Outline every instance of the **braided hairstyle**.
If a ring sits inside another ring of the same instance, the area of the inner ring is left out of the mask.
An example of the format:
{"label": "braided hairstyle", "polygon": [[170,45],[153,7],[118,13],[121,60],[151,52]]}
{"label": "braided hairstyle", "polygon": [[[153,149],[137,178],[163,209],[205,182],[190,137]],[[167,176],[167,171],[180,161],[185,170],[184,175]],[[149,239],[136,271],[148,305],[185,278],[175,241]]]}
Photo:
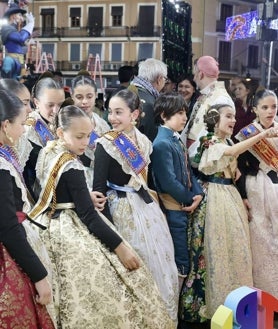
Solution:
{"label": "braided hairstyle", "polygon": [[200,143],[197,149],[197,152],[194,158],[194,162],[199,163],[201,159],[203,153],[206,148],[208,148],[211,143],[211,140],[214,134],[215,130],[215,128],[220,119],[220,113],[222,108],[227,107],[232,107],[228,104],[219,104],[215,105],[209,106],[205,114],[204,115],[204,123],[206,124],[207,130],[208,131],[207,135],[203,136],[199,139]]}

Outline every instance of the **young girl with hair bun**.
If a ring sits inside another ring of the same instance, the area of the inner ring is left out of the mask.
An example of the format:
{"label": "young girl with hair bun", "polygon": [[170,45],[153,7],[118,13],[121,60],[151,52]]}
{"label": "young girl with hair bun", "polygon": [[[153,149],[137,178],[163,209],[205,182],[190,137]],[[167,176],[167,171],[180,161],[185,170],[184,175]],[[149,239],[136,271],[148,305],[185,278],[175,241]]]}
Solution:
{"label": "young girl with hair bun", "polygon": [[113,129],[105,134],[98,140],[95,155],[94,183],[93,190],[101,192],[109,198],[103,212],[115,225],[117,229],[138,253],[142,258],[152,274],[171,318],[177,321],[178,285],[178,273],[174,258],[174,248],[170,232],[165,217],[147,184],[148,167],[152,150],[152,142],[135,127],[140,118],[141,108],[140,100],[137,94],[128,89],[124,89],[112,96],[109,103],[108,117]]}
{"label": "young girl with hair bun", "polygon": [[210,107],[203,118],[208,127],[208,135],[201,138],[198,150],[199,162],[199,171],[204,174],[208,183],[204,241],[206,269],[205,291],[206,295],[206,316],[211,318],[219,306],[224,303],[226,296],[233,290],[244,285],[253,286],[252,270],[252,260],[248,222],[248,215],[245,206],[237,189],[235,183],[239,176],[239,172],[237,168],[237,157],[263,139],[277,136],[278,129],[274,127],[262,131],[250,138],[235,144],[230,140],[235,124],[235,111],[231,106],[224,104]]}
{"label": "young girl with hair bun", "polygon": [[[277,163],[278,151],[278,138],[272,138],[270,139],[264,139],[251,147],[239,157],[239,168],[242,174],[239,181],[238,185],[241,195],[248,210],[251,220],[249,225],[250,231],[252,256],[253,262],[253,273],[254,285],[278,298],[278,222],[277,218],[278,210],[277,202],[278,194],[278,167]],[[254,100],[254,110],[257,116],[257,120],[240,130],[236,137],[239,141],[252,139],[254,135],[260,134],[270,129],[278,129],[278,125],[275,119],[277,112],[277,96],[272,90],[261,90],[256,93]]]}

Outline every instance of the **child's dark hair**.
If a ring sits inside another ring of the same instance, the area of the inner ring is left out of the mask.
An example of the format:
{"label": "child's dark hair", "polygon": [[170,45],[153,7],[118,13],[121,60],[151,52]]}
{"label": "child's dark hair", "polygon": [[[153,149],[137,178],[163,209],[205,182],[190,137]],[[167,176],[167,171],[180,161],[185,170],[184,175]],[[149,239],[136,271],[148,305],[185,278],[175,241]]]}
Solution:
{"label": "child's dark hair", "polygon": [[27,88],[24,84],[19,82],[18,80],[9,78],[5,78],[0,80],[0,87],[4,89],[12,92],[16,95]]}
{"label": "child's dark hair", "polygon": [[[131,111],[132,112],[136,110],[139,110],[140,113],[139,114],[136,125],[138,126],[140,121],[140,117],[143,115],[142,110],[142,105],[139,97],[137,93],[127,88],[125,88],[112,95],[109,102],[110,102],[112,98],[117,97],[121,98],[124,101]],[[109,110],[109,105],[108,108]]]}
{"label": "child's dark hair", "polygon": [[184,75],[186,74],[179,76],[177,80],[177,85],[179,85],[182,81],[186,80],[189,81],[189,82],[194,89],[195,92],[197,88],[196,82],[193,80],[193,76],[191,75]]}
{"label": "child's dark hair", "polygon": [[110,98],[118,97],[122,99],[130,109],[132,113],[135,109],[139,109],[141,113],[142,110],[141,106],[141,102],[139,96],[134,92],[129,89],[126,88],[119,91]]}
{"label": "child's dark hair", "polygon": [[221,109],[225,107],[229,107],[232,108],[231,105],[227,104],[216,104],[218,105],[213,105],[208,108],[207,111],[204,116],[204,123],[206,124],[208,133],[206,135],[199,138],[199,145],[197,149],[197,153],[195,154],[194,161],[195,163],[199,163],[201,159],[204,150],[209,147],[210,142],[212,139],[214,135],[214,130],[217,123],[219,122]]}
{"label": "child's dark hair", "polygon": [[74,105],[67,105],[69,106],[62,107],[57,114],[55,118],[55,130],[60,127],[64,130],[68,130],[70,128],[72,121],[72,119],[81,117],[90,118],[87,113],[78,107]]}
{"label": "child's dark hair", "polygon": [[267,89],[262,89],[258,91],[255,94],[253,101],[253,106],[256,107],[258,105],[259,101],[263,99],[268,96],[272,96],[276,98],[277,97],[274,91]]}
{"label": "child's dark hair", "polygon": [[220,118],[220,110],[224,107],[231,107],[231,105],[227,104],[215,104],[217,105],[213,105],[208,108],[204,116],[204,123],[205,123],[207,127],[207,130],[210,134],[210,132],[214,132],[215,125],[219,122]]}
{"label": "child's dark hair", "polygon": [[73,93],[75,88],[80,85],[82,86],[84,85],[88,85],[94,88],[95,92],[97,92],[97,87],[95,81],[89,76],[81,75],[79,75],[72,79],[71,85],[72,93]]}
{"label": "child's dark hair", "polygon": [[35,98],[39,99],[42,94],[44,93],[45,89],[50,89],[63,90],[63,87],[57,82],[53,79],[49,77],[45,77],[37,81],[37,83],[33,86],[32,91],[32,97]]}
{"label": "child's dark hair", "polygon": [[160,95],[159,96],[156,100],[154,106],[154,119],[156,124],[164,124],[164,120],[162,119],[161,115],[163,112],[164,119],[169,120],[172,116],[181,111],[183,111],[187,112],[187,106],[183,97],[179,94],[175,92],[171,92],[169,93],[164,93]]}
{"label": "child's dark hair", "polygon": [[0,122],[2,122],[6,120],[8,120],[12,123],[19,115],[24,107],[23,103],[15,94],[10,91],[5,90],[2,88],[0,88]]}

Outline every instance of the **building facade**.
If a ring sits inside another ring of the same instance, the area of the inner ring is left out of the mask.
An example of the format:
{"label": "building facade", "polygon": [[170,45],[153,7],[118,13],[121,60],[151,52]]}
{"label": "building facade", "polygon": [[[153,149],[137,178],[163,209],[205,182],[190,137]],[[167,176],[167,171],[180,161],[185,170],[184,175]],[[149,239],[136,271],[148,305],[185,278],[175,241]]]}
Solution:
{"label": "building facade", "polygon": [[[191,46],[191,6],[182,0],[177,9],[173,1],[164,0],[160,1],[132,1],[98,0],[94,1],[80,0],[63,1],[41,0],[36,0],[30,5],[36,18],[35,26],[39,33],[40,53],[51,54],[56,69],[61,70],[65,75],[70,77],[81,69],[96,70],[98,76],[99,66],[95,63],[96,55],[100,57],[102,75],[105,79],[105,86],[109,87],[115,84],[118,68],[123,65],[133,65],[139,60],[150,57],[158,58],[166,62],[174,75],[191,72],[192,55]],[[30,62],[34,62],[34,58],[30,58]]]}
{"label": "building facade", "polygon": [[267,79],[269,68],[271,74],[270,87],[274,89],[278,83],[277,75],[278,69],[278,49],[277,38],[274,38],[272,55],[270,58],[270,41],[266,41],[264,37],[257,40],[257,36],[234,40],[225,40],[225,28],[226,18],[229,17],[257,11],[258,4],[266,3],[264,0],[241,1],[237,0],[188,0],[187,2],[192,5],[192,37],[193,59],[197,58],[202,55],[210,55],[217,59],[220,65],[220,78],[224,79],[228,79],[233,76],[240,76],[244,77],[248,74],[259,84],[267,87]]}
{"label": "building facade", "polygon": [[[94,65],[95,61],[88,61],[91,54],[94,58],[98,53],[101,63],[101,73],[105,80],[105,87],[114,86],[117,80],[117,69],[123,65],[134,65],[138,60],[153,57],[164,60],[175,75],[191,72],[193,60],[203,55],[210,55],[216,58],[220,64],[221,78],[226,79],[236,75],[244,76],[248,73],[253,78],[265,85],[268,65],[270,42],[258,40],[254,37],[236,40],[225,40],[225,22],[227,17],[257,10],[257,4],[262,2],[258,0],[249,1],[231,0],[189,0],[185,1],[171,0],[153,1],[121,0],[69,0],[65,1],[35,0],[29,6],[36,18],[36,28],[40,33],[39,40],[41,47],[41,52],[51,53],[55,64],[55,68],[62,71],[64,75],[70,77],[74,75],[81,69],[100,69]],[[278,71],[278,48],[275,41],[272,59],[271,81],[276,82],[275,70]],[[180,23],[169,38],[169,17],[172,22],[176,20]],[[179,39],[182,32],[184,37]],[[172,14],[175,9],[177,14]],[[181,55],[184,49],[184,56]],[[179,61],[178,65],[174,63]]]}
{"label": "building facade", "polygon": [[37,0],[31,4],[36,20],[36,28],[40,30],[39,40],[42,53],[51,53],[57,70],[61,70],[66,76],[74,75],[81,69],[92,69],[96,68],[98,77],[100,68],[96,60],[96,54],[100,58],[102,76],[107,77],[108,86],[113,83],[116,78],[118,68],[123,65],[133,65],[140,59],[149,57],[162,58],[161,3],[156,1],[107,1],[103,0],[99,1],[74,0],[66,1]]}

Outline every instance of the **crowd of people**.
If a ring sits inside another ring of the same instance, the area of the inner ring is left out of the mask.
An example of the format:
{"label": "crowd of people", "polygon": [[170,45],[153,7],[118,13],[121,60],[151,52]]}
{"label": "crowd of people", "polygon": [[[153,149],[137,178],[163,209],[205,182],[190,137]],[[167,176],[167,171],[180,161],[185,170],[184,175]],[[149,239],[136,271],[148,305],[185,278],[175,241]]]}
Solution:
{"label": "crowd of people", "polygon": [[201,56],[194,64],[194,76],[173,77],[162,61],[152,58],[140,61],[137,73],[129,65],[120,69],[121,86],[110,95],[101,112],[96,110],[97,87],[90,75],[82,72],[73,78],[68,95],[60,82],[51,75],[42,75],[30,90],[16,79],[4,78],[0,79],[0,200],[2,207],[0,223],[0,276],[0,327],[13,328],[23,323],[26,328],[68,329],[135,328],[141,329],[208,328],[211,317],[233,289],[246,285],[261,289],[278,298],[277,281],[278,277],[277,218],[278,151],[277,96],[273,91],[262,89],[256,92],[243,79],[239,79],[227,90],[223,81],[218,81],[219,69],[217,61],[209,56]]}

